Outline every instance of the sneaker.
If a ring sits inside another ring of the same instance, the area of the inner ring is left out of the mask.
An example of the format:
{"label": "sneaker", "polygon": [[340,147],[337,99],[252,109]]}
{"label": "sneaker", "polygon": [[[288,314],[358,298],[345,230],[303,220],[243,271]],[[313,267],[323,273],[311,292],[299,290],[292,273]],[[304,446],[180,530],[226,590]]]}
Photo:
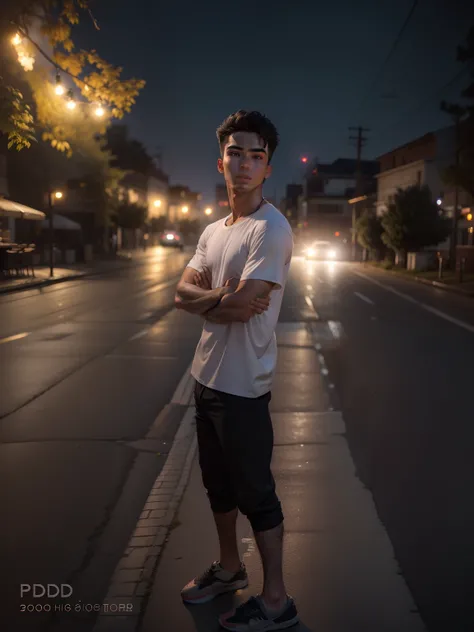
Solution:
{"label": "sneaker", "polygon": [[248,577],[246,569],[242,562],[241,568],[233,575],[221,567],[219,562],[214,562],[202,575],[194,579],[182,589],[181,595],[184,602],[190,604],[201,604],[209,602],[217,596],[224,593],[239,590],[248,586]]}
{"label": "sneaker", "polygon": [[286,605],[279,612],[270,614],[266,608],[261,597],[252,597],[234,610],[220,617],[219,622],[224,629],[236,632],[250,632],[269,631],[286,629],[295,625],[299,622],[296,606],[292,598],[288,597]]}

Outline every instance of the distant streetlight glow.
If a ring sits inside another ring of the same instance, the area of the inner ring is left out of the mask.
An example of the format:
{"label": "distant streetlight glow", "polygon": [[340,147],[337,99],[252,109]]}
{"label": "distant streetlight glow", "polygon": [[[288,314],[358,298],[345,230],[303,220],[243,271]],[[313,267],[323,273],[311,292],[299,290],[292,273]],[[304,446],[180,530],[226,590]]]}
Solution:
{"label": "distant streetlight glow", "polygon": [[60,96],[64,95],[65,91],[65,90],[64,86],[60,83],[57,83],[56,87],[55,85],[55,91],[56,95]]}
{"label": "distant streetlight glow", "polygon": [[212,208],[209,207],[205,209],[205,213],[208,217],[209,216],[211,215],[213,211]]}
{"label": "distant streetlight glow", "polygon": [[439,197],[437,200],[437,205],[440,206],[441,206],[442,202],[442,201]]}
{"label": "distant streetlight glow", "polygon": [[305,155],[303,158],[302,156],[301,162],[306,163],[308,162],[308,159]]}
{"label": "distant streetlight glow", "polygon": [[469,213],[467,216],[467,221],[472,221],[473,217],[473,214]]}
{"label": "distant streetlight glow", "polygon": [[54,197],[59,200],[63,198],[63,192],[59,191],[55,191],[57,192],[54,192]]}
{"label": "distant streetlight glow", "polygon": [[161,207],[162,203],[162,201],[160,200],[155,200],[154,202],[154,206],[157,208]]}
{"label": "distant streetlight glow", "polygon": [[183,206],[182,208],[182,212],[183,214],[187,214],[189,211],[189,207],[187,206]]}
{"label": "distant streetlight glow", "polygon": [[66,105],[67,108],[71,110],[73,110],[75,109],[77,105],[76,101],[72,100],[69,100]]}
{"label": "distant streetlight glow", "polygon": [[98,106],[95,110],[95,114],[98,118],[102,118],[100,117],[104,116],[105,112],[104,108],[102,106]]}

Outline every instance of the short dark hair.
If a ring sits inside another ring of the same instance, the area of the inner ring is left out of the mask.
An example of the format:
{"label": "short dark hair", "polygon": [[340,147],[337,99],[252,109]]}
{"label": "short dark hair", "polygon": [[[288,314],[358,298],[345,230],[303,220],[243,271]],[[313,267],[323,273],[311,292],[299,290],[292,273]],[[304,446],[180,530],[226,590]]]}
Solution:
{"label": "short dark hair", "polygon": [[257,111],[253,111],[239,110],[225,119],[221,125],[217,128],[217,136],[222,153],[225,144],[229,136],[237,132],[249,132],[258,135],[268,147],[270,161],[279,143],[279,135],[277,130],[273,123],[264,115]]}

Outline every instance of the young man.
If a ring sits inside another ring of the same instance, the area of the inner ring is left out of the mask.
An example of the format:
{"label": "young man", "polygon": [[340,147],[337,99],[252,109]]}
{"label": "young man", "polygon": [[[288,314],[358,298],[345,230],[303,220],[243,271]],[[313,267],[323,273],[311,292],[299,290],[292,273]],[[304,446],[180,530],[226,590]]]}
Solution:
{"label": "young man", "polygon": [[195,354],[191,372],[195,380],[196,423],[202,476],[214,516],[220,544],[220,559],[183,589],[182,596],[186,603],[195,604],[207,602],[222,593],[247,587],[247,572],[239,556],[236,535],[236,520],[239,509],[250,521],[262,560],[264,575],[263,591],[220,619],[221,626],[229,630],[281,630],[298,622],[295,604],[286,592],[282,571],[283,516],[270,467],[273,447],[273,430],[269,411],[270,393],[277,357],[276,328],[292,254],[293,241],[291,228],[283,215],[262,197],[263,182],[271,173],[270,161],[278,143],[278,134],[273,124],[260,113],[240,110],[226,119],[217,131],[221,154],[217,165],[226,182],[232,214],[207,226],[200,239],[195,253],[177,286],[176,307],[205,318],[202,335]]}

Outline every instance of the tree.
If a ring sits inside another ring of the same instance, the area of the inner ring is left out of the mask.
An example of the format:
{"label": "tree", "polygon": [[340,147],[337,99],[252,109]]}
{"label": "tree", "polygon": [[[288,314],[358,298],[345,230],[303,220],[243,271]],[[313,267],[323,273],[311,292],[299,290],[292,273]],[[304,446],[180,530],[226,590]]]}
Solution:
{"label": "tree", "polygon": [[146,207],[136,204],[126,202],[122,202],[117,207],[115,215],[115,221],[116,225],[124,229],[131,229],[133,230],[142,228],[146,221],[148,211]]}
{"label": "tree", "polygon": [[113,124],[107,131],[105,137],[105,148],[112,154],[111,165],[126,171],[131,171],[145,175],[150,175],[154,167],[153,160],[146,150],[142,143],[129,137],[128,129],[126,125]]}
{"label": "tree", "polygon": [[367,249],[372,259],[379,259],[384,251],[384,243],[382,240],[383,227],[382,226],[381,219],[373,212],[368,209],[366,209],[356,222],[356,231],[358,242],[362,247]]}
{"label": "tree", "polygon": [[437,205],[431,200],[431,192],[427,186],[421,187],[413,186],[403,190],[399,189],[395,195],[393,203],[389,205],[387,212],[382,217],[382,225],[383,229],[382,240],[386,246],[404,258],[408,252],[416,252],[428,246],[436,245],[445,240],[449,234],[450,228],[450,221],[443,216]]}
{"label": "tree", "polygon": [[[18,149],[29,147],[41,129],[43,140],[50,142],[53,147],[70,155],[84,137],[94,138],[99,134],[103,134],[111,118],[122,118],[131,108],[144,83],[141,79],[121,79],[122,68],[113,66],[99,56],[95,50],[76,50],[72,35],[73,28],[79,23],[80,15],[86,13],[91,16],[95,28],[100,29],[90,11],[89,0],[2,0],[2,12],[0,20],[0,132],[8,136],[9,146]],[[73,90],[83,98],[78,100]]]}
{"label": "tree", "polygon": [[460,122],[457,143],[458,159],[457,163],[448,167],[443,175],[443,179],[447,185],[456,186],[464,190],[474,197],[474,62],[474,26],[472,26],[468,33],[465,46],[459,46],[457,52],[457,60],[471,68],[469,85],[462,91],[461,96],[466,102],[461,105],[442,101],[440,108],[455,120]]}

